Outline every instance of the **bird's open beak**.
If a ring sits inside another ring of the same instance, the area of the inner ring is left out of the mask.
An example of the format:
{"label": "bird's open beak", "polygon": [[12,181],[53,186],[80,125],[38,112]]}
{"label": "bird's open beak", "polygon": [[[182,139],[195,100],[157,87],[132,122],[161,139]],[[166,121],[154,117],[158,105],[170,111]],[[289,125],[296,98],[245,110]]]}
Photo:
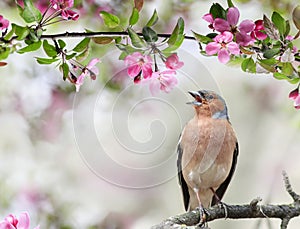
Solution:
{"label": "bird's open beak", "polygon": [[194,91],[188,91],[189,94],[195,98],[195,100],[191,102],[187,102],[187,104],[190,104],[198,106],[202,105],[202,103],[204,99],[202,95],[198,92]]}

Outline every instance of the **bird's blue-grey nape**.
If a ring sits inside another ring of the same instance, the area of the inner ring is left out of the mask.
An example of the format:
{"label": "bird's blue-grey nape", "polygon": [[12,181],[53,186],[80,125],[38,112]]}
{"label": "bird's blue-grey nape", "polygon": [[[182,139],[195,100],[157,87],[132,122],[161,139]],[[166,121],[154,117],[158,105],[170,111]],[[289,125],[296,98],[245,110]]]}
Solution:
{"label": "bird's blue-grey nape", "polygon": [[224,109],[221,111],[217,112],[214,114],[213,114],[212,118],[217,119],[225,119],[229,120],[228,111],[227,106],[224,99],[219,95],[217,93],[217,95],[219,99],[220,100],[222,101],[224,105]]}
{"label": "bird's blue-grey nape", "polygon": [[225,109],[223,111],[214,113],[212,116],[213,119],[225,119],[229,120],[229,118],[227,113],[227,109],[225,106]]}

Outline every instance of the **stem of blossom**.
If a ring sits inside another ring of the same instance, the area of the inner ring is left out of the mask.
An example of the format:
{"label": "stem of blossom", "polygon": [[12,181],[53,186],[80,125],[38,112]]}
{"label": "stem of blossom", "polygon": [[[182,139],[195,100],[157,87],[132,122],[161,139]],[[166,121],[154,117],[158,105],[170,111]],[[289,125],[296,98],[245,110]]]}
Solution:
{"label": "stem of blossom", "polygon": [[52,6],[52,4],[49,4],[49,5],[45,11],[44,12],[41,19],[39,24],[41,24],[44,19],[45,16],[48,11]]}
{"label": "stem of blossom", "polygon": [[158,72],[159,71],[156,59],[156,54],[154,54],[154,60],[155,68],[155,72]]}
{"label": "stem of blossom", "polygon": [[51,14],[46,18],[45,19],[44,21],[41,21],[40,25],[42,26],[46,26],[48,22],[49,22],[56,17],[61,13],[61,10],[57,10],[59,11],[56,11]]}

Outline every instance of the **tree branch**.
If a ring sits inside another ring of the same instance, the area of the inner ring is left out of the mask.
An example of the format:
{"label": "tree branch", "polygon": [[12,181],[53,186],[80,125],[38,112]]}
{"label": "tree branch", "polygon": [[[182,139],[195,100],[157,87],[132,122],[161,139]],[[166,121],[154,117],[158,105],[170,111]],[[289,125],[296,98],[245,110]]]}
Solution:
{"label": "tree branch", "polygon": [[[71,37],[75,38],[84,37],[90,37],[90,38],[94,37],[98,37],[105,36],[103,37],[109,36],[107,37],[124,36],[129,36],[128,32],[124,31],[122,32],[66,32],[57,34],[43,35],[42,34],[41,39],[51,39],[64,38]],[[172,35],[170,34],[157,34],[158,37],[163,38],[168,38]],[[192,40],[196,40],[195,37],[191,36],[185,36],[185,39]],[[136,33],[140,36],[143,36],[143,34],[141,33]]]}
{"label": "tree branch", "polygon": [[[286,190],[292,198],[293,198],[294,202],[290,204],[284,204],[274,205],[270,204],[264,205],[258,205],[261,200],[260,198],[253,199],[250,204],[238,205],[229,205],[225,204],[226,212],[222,203],[205,210],[206,216],[206,223],[217,219],[226,218],[236,219],[257,218],[276,218],[281,219],[281,229],[286,229],[288,224],[291,219],[300,215],[300,196],[293,191],[287,175],[284,171],[283,176]],[[152,227],[151,229],[155,229],[190,228],[189,226],[196,226],[199,222],[199,211],[196,210],[172,217],[165,220],[159,224]],[[186,225],[187,227],[182,227],[182,225]]]}

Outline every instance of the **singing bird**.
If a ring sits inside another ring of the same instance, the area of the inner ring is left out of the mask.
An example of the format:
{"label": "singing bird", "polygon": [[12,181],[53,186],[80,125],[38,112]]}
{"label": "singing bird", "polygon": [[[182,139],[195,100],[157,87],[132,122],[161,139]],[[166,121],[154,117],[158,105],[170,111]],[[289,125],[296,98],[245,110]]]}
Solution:
{"label": "singing bird", "polygon": [[236,136],[228,117],[227,107],[223,98],[219,95],[212,91],[205,90],[201,90],[197,92],[190,91],[189,94],[194,97],[194,101],[187,103],[194,106],[195,112],[195,116],[187,123],[182,132],[179,140],[178,149],[178,157],[177,164],[179,181],[182,191],[185,209],[189,211],[199,208],[201,213],[204,213],[202,208],[207,208],[220,202],[231,180],[236,167],[238,152],[238,144]]}

